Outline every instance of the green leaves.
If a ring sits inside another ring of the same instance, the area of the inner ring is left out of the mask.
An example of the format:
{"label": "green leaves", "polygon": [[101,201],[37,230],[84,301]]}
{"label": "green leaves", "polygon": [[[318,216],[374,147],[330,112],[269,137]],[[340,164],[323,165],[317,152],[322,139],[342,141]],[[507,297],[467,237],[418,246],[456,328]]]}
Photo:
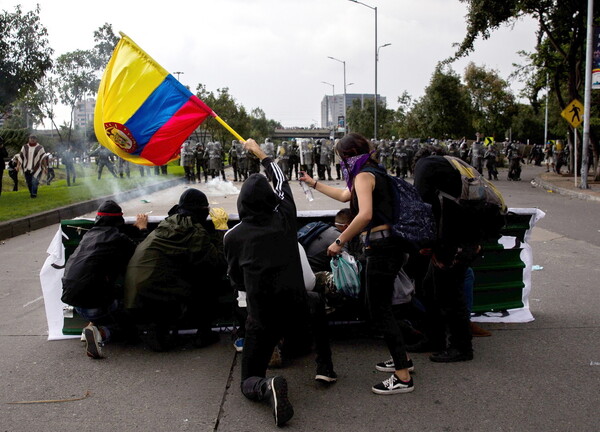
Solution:
{"label": "green leaves", "polygon": [[53,51],[49,46],[46,29],[40,22],[38,5],[34,11],[23,13],[20,6],[16,6],[14,12],[3,11],[0,15],[0,112],[6,112],[10,104],[30,91],[35,88],[36,83],[45,75],[52,65],[51,58]]}

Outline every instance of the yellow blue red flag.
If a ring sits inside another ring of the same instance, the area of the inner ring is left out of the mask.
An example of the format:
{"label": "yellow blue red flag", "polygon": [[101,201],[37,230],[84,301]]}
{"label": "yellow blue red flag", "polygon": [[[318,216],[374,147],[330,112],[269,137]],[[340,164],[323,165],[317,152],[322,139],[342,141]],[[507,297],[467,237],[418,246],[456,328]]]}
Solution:
{"label": "yellow blue red flag", "polygon": [[163,165],[177,157],[182,143],[208,116],[219,118],[208,106],[192,93],[155,61],[127,36],[121,33],[122,38],[117,45],[103,75],[99,88],[94,115],[95,134],[100,143],[125,160],[142,165]]}

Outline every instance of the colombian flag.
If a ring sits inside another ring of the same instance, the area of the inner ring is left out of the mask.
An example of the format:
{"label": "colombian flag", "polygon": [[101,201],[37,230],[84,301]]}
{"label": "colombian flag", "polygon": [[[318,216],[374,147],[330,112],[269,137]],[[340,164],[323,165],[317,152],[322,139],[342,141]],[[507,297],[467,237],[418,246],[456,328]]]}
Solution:
{"label": "colombian flag", "polygon": [[94,116],[95,133],[100,143],[125,160],[142,165],[163,165],[177,157],[182,143],[208,116],[217,117],[211,109],[163,68],[128,37],[121,33],[122,38],[117,45],[107,66],[99,87]]}

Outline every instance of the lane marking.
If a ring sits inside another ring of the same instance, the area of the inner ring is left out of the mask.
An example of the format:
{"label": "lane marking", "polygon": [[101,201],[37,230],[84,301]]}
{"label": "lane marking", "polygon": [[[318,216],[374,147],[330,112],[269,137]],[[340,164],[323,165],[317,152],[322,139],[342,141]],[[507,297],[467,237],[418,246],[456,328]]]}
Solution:
{"label": "lane marking", "polygon": [[44,296],[41,296],[23,305],[23,308],[25,308],[30,305],[44,298],[42,297]]}

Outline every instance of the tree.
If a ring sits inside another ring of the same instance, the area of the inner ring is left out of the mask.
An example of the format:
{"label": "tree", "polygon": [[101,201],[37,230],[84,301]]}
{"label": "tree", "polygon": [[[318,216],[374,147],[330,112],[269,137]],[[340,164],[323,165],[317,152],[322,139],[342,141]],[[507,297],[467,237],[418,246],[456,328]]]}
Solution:
{"label": "tree", "polygon": [[47,35],[47,30],[40,22],[39,15],[40,11],[39,4],[34,11],[23,13],[20,6],[16,6],[14,14],[4,10],[0,16],[0,112],[6,112],[12,102],[25,95],[34,88],[52,66],[51,58],[53,51],[49,46]]}
{"label": "tree", "polygon": [[[505,24],[513,24],[524,16],[532,16],[538,23],[538,41],[535,52],[527,55],[528,64],[520,68],[519,73],[526,78],[527,92],[532,104],[536,105],[539,92],[545,87],[548,77],[551,91],[558,102],[559,107],[563,109],[574,99],[581,99],[584,74],[587,6],[587,2],[581,0],[460,0],[467,4],[468,12],[466,17],[467,31],[464,39],[458,46],[455,54],[449,61],[462,57],[473,51],[475,41],[480,37],[486,40],[494,30]],[[597,140],[593,138],[594,158],[599,179],[598,158],[599,152]],[[600,11],[599,1],[594,3],[594,16],[598,16]]]}
{"label": "tree", "polygon": [[[352,106],[347,110],[348,124],[352,132],[358,133],[366,137],[370,137],[373,135],[374,113],[374,100],[369,98],[363,101],[355,99]],[[398,134],[398,128],[395,122],[395,111],[387,108],[385,104],[378,100],[377,116],[378,114],[378,137],[385,138]]]}
{"label": "tree", "polygon": [[[204,84],[198,84],[196,88],[196,95],[204,102],[240,135],[245,138],[253,137],[258,141],[273,135],[275,129],[282,127],[280,123],[274,120],[267,119],[264,111],[260,108],[253,109],[249,114],[243,106],[237,103],[233,97],[229,94],[229,88],[217,89],[216,96],[212,91],[208,91]],[[209,134],[212,139],[221,141],[225,148],[229,148],[229,144],[234,138],[225,128],[212,118],[208,118],[199,128],[200,141],[204,141]]]}
{"label": "tree", "polygon": [[473,134],[472,120],[473,116],[470,100],[465,86],[461,83],[460,78],[453,70],[440,64],[436,68],[423,97],[416,102],[407,118],[407,130],[417,136],[422,136],[442,138],[469,136]]}
{"label": "tree", "polygon": [[100,71],[103,71],[109,61],[116,46],[119,41],[119,37],[115,34],[111,24],[106,23],[94,31],[94,41],[96,44],[92,51],[92,63],[95,68]]}
{"label": "tree", "polygon": [[487,136],[494,136],[500,138],[504,138],[504,133],[510,126],[512,116],[515,112],[515,98],[509,87],[508,82],[500,78],[497,71],[493,70],[488,70],[484,67],[480,67],[471,62],[467,65],[464,75],[465,84],[470,98],[473,110],[473,127]]}
{"label": "tree", "polygon": [[86,95],[95,94],[98,88],[99,82],[95,65],[94,54],[88,50],[77,50],[59,56],[56,62],[55,71],[58,78],[58,93],[61,102],[71,108],[71,117],[68,131],[67,140],[71,141],[73,114],[77,103],[85,99]]}

